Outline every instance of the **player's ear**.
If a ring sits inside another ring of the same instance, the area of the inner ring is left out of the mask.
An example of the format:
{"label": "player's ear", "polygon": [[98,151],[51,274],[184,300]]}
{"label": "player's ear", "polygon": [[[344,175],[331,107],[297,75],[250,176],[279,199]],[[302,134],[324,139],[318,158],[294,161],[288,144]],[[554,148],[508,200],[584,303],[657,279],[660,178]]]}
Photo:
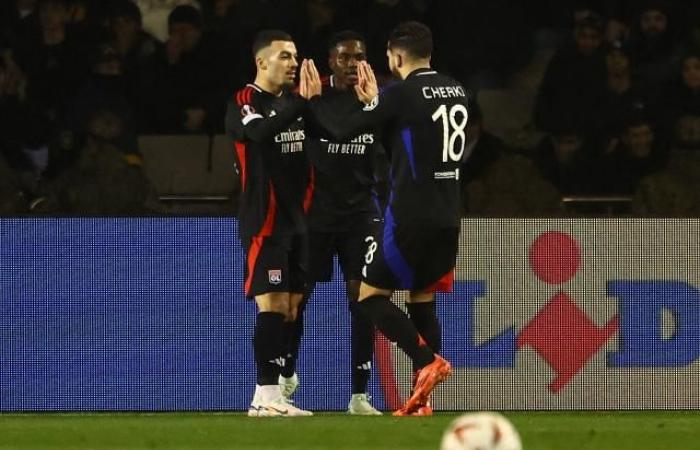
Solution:
{"label": "player's ear", "polygon": [[263,70],[267,70],[268,66],[267,63],[266,58],[263,57],[262,54],[258,54],[260,55],[256,56],[255,61],[257,69]]}
{"label": "player's ear", "polygon": [[401,68],[403,64],[403,56],[401,53],[397,52],[395,54],[395,60],[396,66],[397,68]]}

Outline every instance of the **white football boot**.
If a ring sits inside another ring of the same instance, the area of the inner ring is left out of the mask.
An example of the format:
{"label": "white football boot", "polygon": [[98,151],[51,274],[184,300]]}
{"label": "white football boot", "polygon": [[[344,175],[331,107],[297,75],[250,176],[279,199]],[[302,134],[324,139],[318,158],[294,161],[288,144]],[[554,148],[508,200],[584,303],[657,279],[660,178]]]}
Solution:
{"label": "white football boot", "polygon": [[350,401],[348,405],[347,413],[351,415],[382,415],[382,413],[371,405],[370,401],[370,397],[365,393],[359,394],[352,394]]}
{"label": "white football boot", "polygon": [[252,402],[248,410],[248,417],[294,417],[313,416],[313,412],[309,411],[303,410],[288,403],[282,395],[277,386],[256,386],[256,391]]}

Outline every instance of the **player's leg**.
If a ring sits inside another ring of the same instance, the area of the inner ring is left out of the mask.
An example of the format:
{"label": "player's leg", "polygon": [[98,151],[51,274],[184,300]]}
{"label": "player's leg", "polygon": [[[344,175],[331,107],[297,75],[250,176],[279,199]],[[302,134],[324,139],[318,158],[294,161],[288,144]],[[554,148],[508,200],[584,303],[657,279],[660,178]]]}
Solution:
{"label": "player's leg", "polygon": [[354,415],[382,415],[379,411],[371,405],[368,393],[368,384],[371,373],[374,346],[375,328],[371,320],[358,306],[359,289],[365,253],[365,238],[373,233],[369,228],[364,232],[343,233],[336,236],[335,247],[344,278],[351,319],[351,377],[352,393],[348,406],[347,413]]}
{"label": "player's leg", "polygon": [[296,369],[304,328],[304,312],[313,292],[316,281],[328,281],[332,278],[333,254],[331,236],[326,233],[311,232],[308,234],[297,238],[292,256],[293,260],[295,289],[302,291],[300,295],[293,296],[292,301],[296,308],[295,320],[288,320],[285,325],[285,347],[283,352],[284,364],[278,381],[286,399],[290,400],[299,385],[299,380]]}
{"label": "player's leg", "polygon": [[[419,333],[423,338],[434,353],[439,354],[441,350],[441,327],[436,313],[435,292],[415,291],[411,291],[406,303],[407,310],[411,319]],[[431,401],[428,398],[425,403],[417,408],[413,415],[432,415]],[[414,366],[413,368],[412,391],[417,381],[420,369]]]}
{"label": "player's leg", "polygon": [[313,284],[307,288],[307,292],[303,294],[292,294],[290,303],[291,309],[285,321],[285,344],[283,352],[284,363],[280,372],[279,383],[283,396],[290,401],[292,396],[298,387],[299,381],[296,371],[296,365],[299,355],[299,351],[304,329],[304,312],[309,299],[313,290]]}
{"label": "player's leg", "polygon": [[274,292],[256,296],[255,299],[258,309],[253,337],[253,345],[257,372],[256,377],[256,387],[254,397],[249,410],[249,416],[272,416],[285,414],[285,409],[280,405],[283,399],[277,381],[280,371],[280,362],[279,355],[284,344],[284,321],[289,309],[289,293]]}
{"label": "player's leg", "polygon": [[375,328],[370,318],[359,308],[358,301],[360,280],[348,280],[346,284],[346,291],[348,296],[351,319],[351,372],[352,394],[348,406],[348,413],[354,415],[382,415],[379,411],[371,405],[368,393],[368,384],[371,373],[374,345]]}
{"label": "player's leg", "polygon": [[290,291],[293,287],[289,265],[289,245],[284,239],[266,238],[254,238],[248,249],[248,256],[245,288],[247,297],[255,299],[258,310],[253,336],[254,353],[257,371],[255,394],[247,415],[256,417],[279,416],[295,416],[311,414],[288,405],[284,402],[278,383],[282,361],[280,357],[284,347],[284,323],[292,308]]}
{"label": "player's leg", "polygon": [[418,262],[421,258],[422,241],[419,233],[385,225],[383,232],[377,235],[377,239],[369,243],[363,270],[363,281],[360,287],[359,301],[361,306],[372,319],[377,328],[390,340],[396,343],[411,359],[415,367],[420,370],[415,389],[401,411],[412,411],[417,407],[426,402],[433,388],[440,382],[447,378],[451,372],[451,367],[447,361],[435,354],[418,332],[412,321],[395,305],[390,300],[391,290],[382,286],[394,286],[398,288],[412,289],[417,281],[421,281]]}

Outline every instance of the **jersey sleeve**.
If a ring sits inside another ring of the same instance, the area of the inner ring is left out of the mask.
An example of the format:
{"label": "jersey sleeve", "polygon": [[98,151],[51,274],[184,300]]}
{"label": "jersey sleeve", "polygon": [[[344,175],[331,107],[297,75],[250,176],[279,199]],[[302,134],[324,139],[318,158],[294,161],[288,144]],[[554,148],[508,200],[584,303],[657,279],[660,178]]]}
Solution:
{"label": "jersey sleeve", "polygon": [[400,100],[401,92],[400,86],[392,86],[378,96],[368,105],[349,115],[340,115],[321,100],[320,95],[313,98],[308,102],[316,120],[337,142],[343,142],[365,131],[376,127],[399,114],[401,102]]}
{"label": "jersey sleeve", "polygon": [[306,101],[296,95],[290,100],[285,108],[271,117],[265,117],[256,101],[255,91],[248,91],[244,90],[238,92],[233,100],[229,101],[225,121],[227,134],[237,141],[267,142],[301,116],[306,106]]}

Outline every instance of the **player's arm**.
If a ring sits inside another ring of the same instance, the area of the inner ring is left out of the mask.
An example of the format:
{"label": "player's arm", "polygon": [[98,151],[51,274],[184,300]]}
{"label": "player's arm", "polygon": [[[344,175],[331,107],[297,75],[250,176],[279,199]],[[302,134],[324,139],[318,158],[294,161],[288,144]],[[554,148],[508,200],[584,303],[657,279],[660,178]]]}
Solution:
{"label": "player's arm", "polygon": [[302,97],[309,98],[309,106],[317,122],[338,142],[343,142],[363,132],[377,127],[384,122],[397,115],[400,110],[399,94],[400,88],[396,87],[391,88],[381,94],[377,94],[376,80],[368,65],[361,65],[358,71],[360,78],[360,88],[356,89],[359,99],[365,103],[364,107],[348,115],[340,115],[321,100],[320,95],[320,77],[312,62],[306,62],[302,64],[302,78],[301,93]]}
{"label": "player's arm", "polygon": [[239,103],[231,100],[228,104],[225,122],[226,132],[234,139],[240,141],[265,142],[269,141],[278,133],[284,130],[299,117],[301,116],[306,106],[306,100],[296,96],[289,103],[288,107],[271,117],[265,117],[257,111],[251,102],[243,103]]}

